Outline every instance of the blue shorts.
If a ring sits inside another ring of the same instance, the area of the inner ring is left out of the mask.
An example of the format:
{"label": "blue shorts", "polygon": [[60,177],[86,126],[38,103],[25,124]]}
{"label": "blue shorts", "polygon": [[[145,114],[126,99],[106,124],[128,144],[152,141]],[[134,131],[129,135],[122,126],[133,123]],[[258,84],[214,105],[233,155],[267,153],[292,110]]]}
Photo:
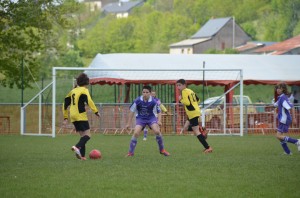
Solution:
{"label": "blue shorts", "polygon": [[283,133],[287,133],[289,129],[289,124],[287,124],[279,123],[277,130],[278,132]]}
{"label": "blue shorts", "polygon": [[157,123],[157,118],[155,117],[152,118],[148,119],[141,119],[137,118],[136,121],[136,125],[138,125],[142,126],[142,128],[146,127],[148,125],[150,128],[152,124]]}

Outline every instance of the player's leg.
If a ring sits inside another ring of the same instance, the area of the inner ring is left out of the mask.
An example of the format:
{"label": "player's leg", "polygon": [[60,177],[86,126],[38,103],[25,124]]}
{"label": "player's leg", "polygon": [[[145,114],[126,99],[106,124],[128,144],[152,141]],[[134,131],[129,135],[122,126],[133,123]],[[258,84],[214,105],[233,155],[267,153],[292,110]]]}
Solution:
{"label": "player's leg", "polygon": [[164,145],[162,134],[161,134],[159,125],[156,122],[152,122],[151,126],[150,126],[156,136],[156,140],[158,144],[160,154],[161,154],[165,156],[169,156],[170,154],[165,150]]}
{"label": "player's leg", "polygon": [[134,129],[134,133],[133,134],[130,142],[129,149],[127,156],[132,156],[134,155],[135,147],[136,149],[137,140],[139,136],[139,135],[142,130],[144,126],[144,124],[139,125],[137,124]]}
{"label": "player's leg", "polygon": [[291,155],[291,152],[289,148],[288,147],[287,143],[290,143],[298,145],[298,140],[290,137],[285,134],[288,132],[289,126],[290,125],[279,123],[276,136],[277,138],[280,142],[283,149],[285,153],[286,154]]}
{"label": "player's leg", "polygon": [[180,133],[181,134],[185,134],[183,133],[189,129],[190,122],[188,121],[190,120],[186,120],[186,121]]}
{"label": "player's leg", "polygon": [[142,130],[144,131],[144,135],[143,140],[146,141],[147,140],[148,128],[146,127]]}
{"label": "player's leg", "polygon": [[203,146],[205,148],[203,152],[206,153],[211,153],[212,151],[212,149],[207,142],[205,137],[204,135],[200,133],[199,129],[199,125],[198,118],[200,117],[195,117],[191,119],[190,118],[190,123],[192,127],[193,131],[195,135],[198,139],[199,141]]}
{"label": "player's leg", "polygon": [[80,135],[80,139],[78,143],[74,146],[72,146],[72,149],[75,153],[77,158],[80,159],[85,159],[85,147],[86,143],[89,141],[91,136],[90,129],[88,121],[77,121],[73,123],[75,124],[74,125],[76,130]]}

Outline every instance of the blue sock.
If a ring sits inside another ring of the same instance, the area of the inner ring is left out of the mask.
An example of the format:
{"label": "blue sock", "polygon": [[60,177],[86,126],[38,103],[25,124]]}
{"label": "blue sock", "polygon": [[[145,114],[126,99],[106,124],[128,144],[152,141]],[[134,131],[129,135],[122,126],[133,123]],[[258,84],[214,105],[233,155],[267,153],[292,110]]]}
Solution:
{"label": "blue sock", "polygon": [[284,141],[287,142],[295,144],[299,141],[298,140],[287,136],[285,136]]}
{"label": "blue sock", "polygon": [[158,144],[159,148],[159,151],[162,151],[164,148],[163,140],[161,135],[156,135],[156,140]]}
{"label": "blue sock", "polygon": [[148,129],[145,128],[144,131],[144,138],[147,138]]}
{"label": "blue sock", "polygon": [[290,154],[290,151],[285,141],[281,141],[281,145],[283,149],[285,152],[285,153]]}
{"label": "blue sock", "polygon": [[134,137],[133,136],[130,142],[129,152],[132,153],[134,153],[135,148],[137,143],[137,139]]}

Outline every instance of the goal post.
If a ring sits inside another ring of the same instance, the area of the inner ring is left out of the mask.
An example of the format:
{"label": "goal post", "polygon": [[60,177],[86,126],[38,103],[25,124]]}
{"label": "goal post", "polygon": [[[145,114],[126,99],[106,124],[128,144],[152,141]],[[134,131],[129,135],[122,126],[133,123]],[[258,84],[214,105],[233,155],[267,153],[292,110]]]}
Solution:
{"label": "goal post", "polygon": [[[114,71],[127,72],[131,73],[132,72],[136,72],[140,71],[145,72],[153,72],[154,70],[152,69],[111,69],[89,68],[82,68],[58,67],[54,67],[52,71],[53,81],[52,87],[53,86],[52,107],[52,137],[56,137],[55,136],[56,111],[56,105],[55,107],[56,101],[56,75],[57,71],[61,70],[61,71],[65,70],[86,71],[99,71],[106,72],[110,71],[110,72]],[[239,79],[235,79],[239,82],[238,85],[240,85],[240,97],[241,95],[240,104],[240,129],[239,127],[240,132],[239,135],[243,137],[243,102],[242,98],[243,94],[243,74],[241,69],[196,69],[191,72],[203,72],[209,71],[214,72],[212,71],[231,72],[238,72]],[[164,69],[155,70],[157,72],[167,72],[174,71],[174,70]],[[192,71],[187,69],[182,69],[180,70],[175,70],[177,72],[190,72]],[[205,114],[203,114],[202,119],[202,125],[205,125]],[[227,92],[229,92],[237,86],[235,86]],[[226,129],[224,129],[224,134],[226,134]],[[225,114],[224,119],[226,119],[226,115]]]}
{"label": "goal post", "polygon": [[[181,78],[186,79],[189,87],[192,84],[196,84],[193,90],[198,96],[202,96],[200,88],[203,83],[207,83],[212,89],[216,86],[224,86],[230,82],[233,83],[232,87],[220,97],[225,97],[230,91],[234,90],[240,94],[240,99],[239,108],[234,108],[240,112],[235,112],[235,129],[231,130],[227,128],[228,119],[226,102],[224,105],[224,110],[221,116],[220,111],[218,117],[220,119],[219,126],[209,126],[208,118],[213,117],[205,111],[216,104],[211,104],[202,108],[202,115],[200,118],[201,125],[212,128],[210,135],[239,135],[243,137],[244,129],[243,92],[243,74],[241,69],[151,69],[118,69],[102,68],[56,67],[52,67],[52,81],[32,99],[21,108],[21,135],[51,136],[56,137],[57,133],[61,133],[62,125],[62,105],[64,97],[73,87],[74,78],[78,73],[83,72],[87,73],[92,83],[97,84],[94,79],[102,79],[100,84],[105,84],[103,79],[111,78],[117,81],[121,84],[117,94],[122,95],[123,99],[119,100],[113,100],[110,96],[108,102],[99,102],[101,98],[107,97],[104,86],[94,86],[90,87],[91,94],[96,105],[99,109],[99,112],[103,113],[99,120],[93,120],[93,128],[98,127],[98,131],[106,134],[105,130],[111,127],[109,121],[116,121],[115,118],[119,122],[117,127],[121,127],[127,117],[129,103],[123,103],[127,86],[131,87],[130,91],[131,95],[130,102],[141,94],[134,84],[138,85],[149,84],[157,91],[160,86],[155,87],[160,83],[173,85],[170,90],[162,89],[157,97],[161,99],[162,103],[166,103],[161,96],[166,93],[170,95],[172,100],[167,106],[172,117],[164,117],[171,123],[163,129],[172,131],[173,134],[178,134],[183,126],[186,119],[186,115],[181,104],[174,103],[175,97],[176,81]],[[42,102],[41,96],[48,92],[47,102]],[[34,114],[25,112],[30,112],[29,106],[34,106]],[[67,130],[73,131],[73,125],[69,123]],[[223,82],[216,84],[214,79],[217,79]],[[101,118],[112,116],[111,120]],[[35,123],[36,130],[31,129]],[[93,113],[89,112],[89,116],[93,117]],[[107,109],[111,112],[107,115]],[[126,82],[130,83],[125,86]],[[114,80],[110,82],[116,83]],[[37,113],[39,117],[35,117]],[[229,103],[228,108],[231,108]],[[203,78],[205,74],[206,79]],[[28,126],[30,120],[30,126]]]}

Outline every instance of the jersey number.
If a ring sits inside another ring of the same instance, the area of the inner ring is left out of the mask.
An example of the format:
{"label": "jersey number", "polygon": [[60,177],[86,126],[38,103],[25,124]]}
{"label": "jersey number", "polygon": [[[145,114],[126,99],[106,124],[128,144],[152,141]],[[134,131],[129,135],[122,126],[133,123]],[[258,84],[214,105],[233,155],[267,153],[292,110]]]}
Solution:
{"label": "jersey number", "polygon": [[75,94],[72,94],[72,104],[75,105]]}

